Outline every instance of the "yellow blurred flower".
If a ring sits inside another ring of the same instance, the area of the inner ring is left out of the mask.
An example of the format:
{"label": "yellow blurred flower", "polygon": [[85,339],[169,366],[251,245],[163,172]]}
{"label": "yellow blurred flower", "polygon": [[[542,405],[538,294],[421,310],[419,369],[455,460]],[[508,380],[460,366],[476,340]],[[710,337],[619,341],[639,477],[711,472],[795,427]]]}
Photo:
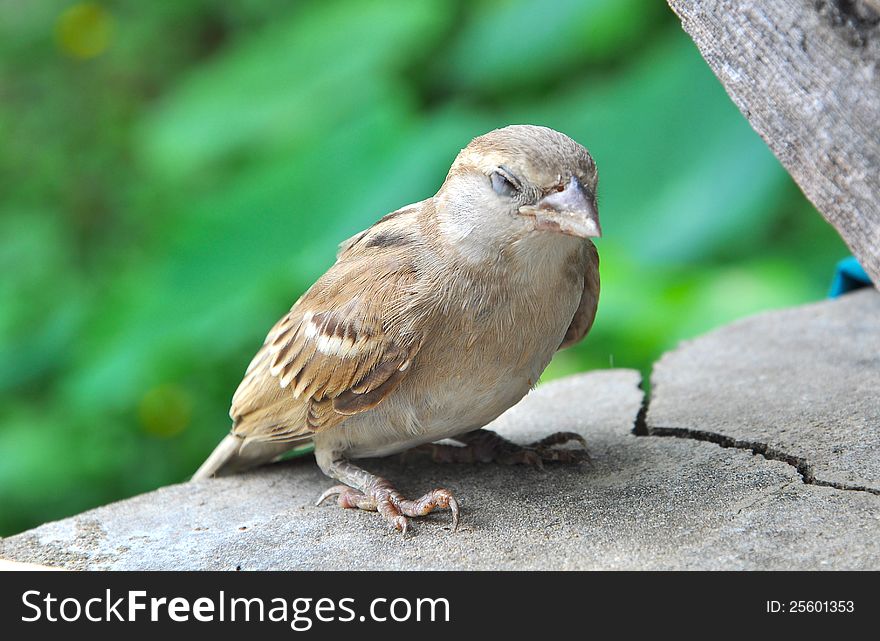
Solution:
{"label": "yellow blurred flower", "polygon": [[55,30],[56,41],[59,48],[68,56],[79,59],[90,59],[98,56],[106,50],[111,41],[113,29],[113,19],[109,12],[97,3],[89,2],[81,2],[73,5],[60,14],[56,21]]}
{"label": "yellow blurred flower", "polygon": [[183,389],[175,385],[161,385],[150,390],[142,397],[139,406],[139,417],[143,430],[150,435],[165,438],[174,436],[180,433],[189,426],[192,414],[192,400],[189,394]]}

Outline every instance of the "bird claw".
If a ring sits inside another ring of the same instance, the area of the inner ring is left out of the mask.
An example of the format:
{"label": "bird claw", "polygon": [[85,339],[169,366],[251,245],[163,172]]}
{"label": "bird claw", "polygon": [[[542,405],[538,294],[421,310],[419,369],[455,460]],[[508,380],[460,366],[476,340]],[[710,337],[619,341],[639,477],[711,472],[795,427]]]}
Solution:
{"label": "bird claw", "polygon": [[[592,464],[585,439],[579,434],[571,432],[557,432],[525,446],[515,446],[509,452],[498,455],[497,461],[506,464],[523,464],[533,466],[543,471],[545,462],[574,463],[585,463]],[[555,446],[575,442],[584,449],[557,449]]]}
{"label": "bird claw", "polygon": [[450,491],[443,488],[434,489],[416,500],[405,499],[402,494],[393,488],[386,480],[364,493],[345,485],[334,486],[322,493],[315,505],[319,505],[332,496],[337,495],[337,504],[343,508],[355,508],[370,511],[376,511],[395,529],[405,536],[409,530],[409,517],[425,516],[437,509],[449,509],[452,514],[452,532],[457,531],[460,518],[460,506]]}
{"label": "bird claw", "polygon": [[573,432],[555,432],[542,439],[531,443],[529,447],[537,449],[546,449],[558,445],[574,442],[585,448],[587,447],[587,442],[580,434]]}
{"label": "bird claw", "polygon": [[458,528],[460,519],[460,508],[458,503],[456,499],[450,494],[448,502],[448,506],[452,514],[452,532],[456,532]]}
{"label": "bird claw", "polygon": [[343,494],[347,492],[353,491],[353,489],[345,485],[336,485],[324,491],[313,505],[319,506],[330,497]]}
{"label": "bird claw", "polygon": [[402,515],[397,516],[385,517],[386,519],[396,531],[400,532],[403,537],[405,538],[409,530],[409,521],[406,517]]}
{"label": "bird claw", "polygon": [[543,461],[551,461],[567,464],[576,463],[574,464],[586,463],[592,466],[593,462],[588,450],[584,449],[558,449],[542,448],[537,450],[540,456]]}
{"label": "bird claw", "polygon": [[[455,438],[464,445],[457,446],[440,443],[430,443],[413,448],[410,453],[422,453],[430,455],[432,460],[439,463],[481,463],[496,462],[509,465],[524,464],[543,470],[545,462],[576,463],[591,462],[584,438],[579,434],[572,432],[557,432],[525,446],[516,444],[490,430],[481,429]],[[555,448],[555,446],[574,442],[584,449]]]}

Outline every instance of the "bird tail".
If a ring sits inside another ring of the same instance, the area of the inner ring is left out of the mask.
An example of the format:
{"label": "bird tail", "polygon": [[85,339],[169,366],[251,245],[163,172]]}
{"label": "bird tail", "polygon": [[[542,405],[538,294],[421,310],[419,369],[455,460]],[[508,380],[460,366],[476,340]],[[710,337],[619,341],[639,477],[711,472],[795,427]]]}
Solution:
{"label": "bird tail", "polygon": [[[241,437],[234,434],[228,434],[218,445],[206,460],[193,475],[191,480],[195,481],[217,476],[233,474],[259,465],[277,460],[286,452],[302,443],[286,442],[246,441]],[[303,439],[304,444],[310,439]]]}

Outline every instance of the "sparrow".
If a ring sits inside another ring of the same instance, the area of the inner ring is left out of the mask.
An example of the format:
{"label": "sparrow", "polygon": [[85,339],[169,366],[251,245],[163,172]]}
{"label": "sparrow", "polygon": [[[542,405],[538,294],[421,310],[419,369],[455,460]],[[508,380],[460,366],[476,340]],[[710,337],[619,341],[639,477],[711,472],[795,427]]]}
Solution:
{"label": "sparrow", "polygon": [[[232,473],[279,459],[287,451],[313,442],[316,461],[323,473],[341,483],[325,491],[316,504],[334,496],[341,507],[377,511],[393,528],[406,533],[409,517],[423,516],[439,508],[451,510],[453,531],[458,527],[460,504],[448,489],[437,488],[416,499],[407,499],[387,480],[370,473],[352,462],[361,458],[386,456],[413,448],[430,452],[433,460],[447,462],[492,461],[541,465],[543,461],[581,461],[581,450],[553,446],[583,439],[577,434],[562,432],[522,447],[482,428],[524,397],[535,385],[556,351],[582,340],[594,322],[599,294],[598,252],[590,239],[601,236],[596,197],[598,177],[595,161],[584,147],[560,132],[541,126],[511,125],[477,137],[459,152],[435,196],[387,214],[372,226],[341,243],[335,264],[309,288],[269,332],[233,397],[230,412],[233,428],[193,476],[194,480]],[[456,445],[435,442],[450,438]]]}

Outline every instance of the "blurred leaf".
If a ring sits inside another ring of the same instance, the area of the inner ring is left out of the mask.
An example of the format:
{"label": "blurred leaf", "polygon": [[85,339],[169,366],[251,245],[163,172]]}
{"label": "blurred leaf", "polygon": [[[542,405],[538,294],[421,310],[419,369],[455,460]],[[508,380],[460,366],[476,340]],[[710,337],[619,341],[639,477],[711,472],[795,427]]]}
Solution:
{"label": "blurred leaf", "polygon": [[565,80],[565,71],[609,60],[631,49],[664,11],[661,3],[646,3],[641,0],[557,0],[551,3],[535,2],[531,0],[509,0],[511,1],[475,3],[473,19],[461,28],[448,56],[444,61],[444,75],[458,88],[493,93],[502,91],[509,94],[517,88],[534,83],[545,86],[549,79]]}
{"label": "blurred leaf", "polygon": [[288,144],[330,129],[337,123],[356,116],[366,102],[373,101],[376,77],[399,68],[409,56],[432,43],[449,13],[449,4],[441,2],[372,1],[354,4],[337,0],[313,4],[259,32],[191,75],[156,111],[146,123],[139,134],[145,157],[153,167],[170,175],[184,174],[255,147]]}
{"label": "blurred leaf", "polygon": [[[8,208],[0,222],[0,238],[16,240],[0,244],[0,269],[5,275],[0,281],[0,301],[7,303],[0,306],[0,390],[21,390],[40,377],[67,364],[69,347],[84,316],[88,298],[71,274],[69,249],[59,228],[45,211],[12,211]],[[52,302],[48,310],[39,302],[47,299]]]}

